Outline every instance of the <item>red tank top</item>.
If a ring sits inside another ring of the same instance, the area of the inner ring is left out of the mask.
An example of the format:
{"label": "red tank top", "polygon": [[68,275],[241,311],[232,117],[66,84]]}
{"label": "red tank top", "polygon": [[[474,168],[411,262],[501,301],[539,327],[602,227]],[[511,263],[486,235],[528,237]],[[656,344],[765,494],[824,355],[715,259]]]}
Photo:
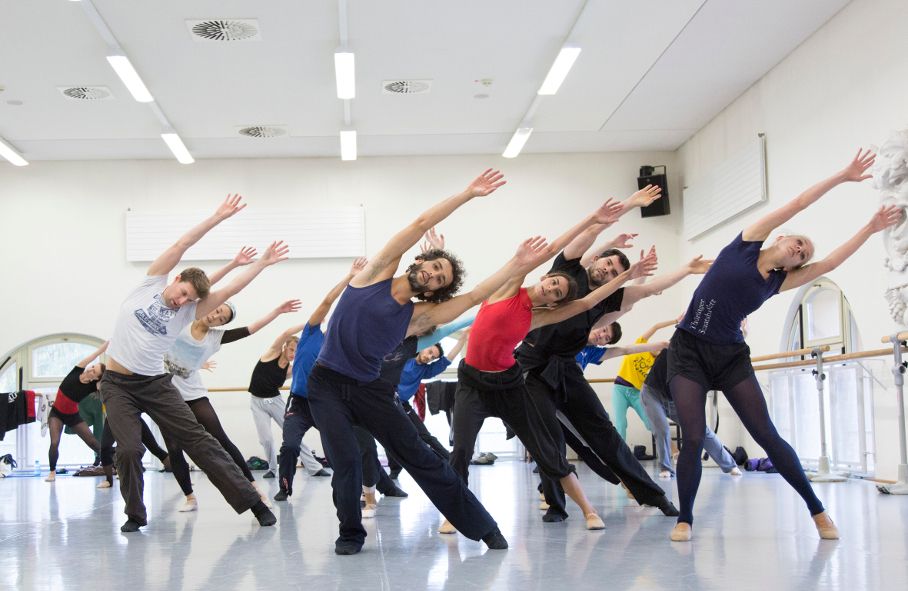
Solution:
{"label": "red tank top", "polygon": [[78,403],[72,400],[59,388],[57,394],[54,400],[53,408],[57,409],[58,412],[65,414],[71,414],[78,413]]}
{"label": "red tank top", "polygon": [[528,333],[531,325],[532,315],[532,304],[526,289],[521,288],[515,296],[491,304],[483,302],[471,328],[467,349],[466,363],[478,370],[493,372],[503,371],[512,367],[516,362],[512,352]]}

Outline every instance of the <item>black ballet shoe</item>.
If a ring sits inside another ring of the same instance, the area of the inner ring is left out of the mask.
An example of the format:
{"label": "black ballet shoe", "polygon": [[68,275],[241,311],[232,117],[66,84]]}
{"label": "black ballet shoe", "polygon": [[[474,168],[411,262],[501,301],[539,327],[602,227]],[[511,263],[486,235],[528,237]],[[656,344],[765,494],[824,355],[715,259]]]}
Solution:
{"label": "black ballet shoe", "polygon": [[142,523],[130,518],[121,526],[120,531],[124,533],[129,533],[138,532],[140,528],[146,524]]}
{"label": "black ballet shoe", "polygon": [[494,531],[482,537],[482,541],[486,544],[489,549],[496,550],[501,550],[508,549],[508,543],[497,527]]}
{"label": "black ballet shoe", "polygon": [[267,506],[260,500],[259,500],[251,509],[260,526],[265,527],[275,525],[277,520],[275,516]]}
{"label": "black ballet shoe", "polygon": [[288,497],[292,494],[282,489],[273,497],[275,501],[286,501]]}
{"label": "black ballet shoe", "polygon": [[340,555],[353,555],[359,553],[362,549],[362,544],[350,541],[337,541],[335,544],[335,554]]}

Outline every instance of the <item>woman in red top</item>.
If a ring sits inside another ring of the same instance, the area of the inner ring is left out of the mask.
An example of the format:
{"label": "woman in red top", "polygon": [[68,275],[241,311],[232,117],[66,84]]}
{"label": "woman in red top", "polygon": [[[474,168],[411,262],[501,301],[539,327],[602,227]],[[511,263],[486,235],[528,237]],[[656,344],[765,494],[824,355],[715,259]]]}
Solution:
{"label": "woman in red top", "polygon": [[[500,417],[515,432],[543,472],[560,481],[565,491],[583,510],[588,530],[604,529],[604,524],[585,495],[576,476],[562,453],[561,432],[556,419],[548,420],[538,411],[538,402],[530,397],[525,387],[522,372],[513,355],[514,349],[532,329],[559,322],[590,309],[614,292],[630,279],[649,275],[655,267],[656,259],[654,251],[616,278],[580,300],[574,300],[577,286],[568,275],[556,272],[543,276],[541,282],[528,288],[521,287],[529,271],[555,256],[567,244],[592,224],[613,224],[626,209],[621,203],[607,203],[545,248],[541,238],[535,243],[540,255],[482,304],[472,327],[466,356],[458,368],[458,386],[455,396],[453,424],[454,446],[450,459],[453,468],[466,480],[476,438],[485,418],[492,416]],[[446,521],[439,531],[453,534],[453,529]]]}
{"label": "woman in red top", "polygon": [[64,379],[60,385],[48,418],[48,428],[50,437],[49,458],[50,471],[46,481],[55,482],[56,466],[59,455],[59,445],[64,426],[70,426],[82,440],[96,453],[100,453],[100,444],[78,412],[78,403],[97,390],[97,383],[106,368],[102,362],[89,367],[89,363],[107,350],[108,341],[84,359],[78,362]]}

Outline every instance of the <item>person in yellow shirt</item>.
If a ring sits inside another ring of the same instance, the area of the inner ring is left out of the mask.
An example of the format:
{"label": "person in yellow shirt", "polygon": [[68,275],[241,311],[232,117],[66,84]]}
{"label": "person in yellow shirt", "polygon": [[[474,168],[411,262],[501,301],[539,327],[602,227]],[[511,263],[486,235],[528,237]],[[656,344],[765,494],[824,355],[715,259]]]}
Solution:
{"label": "person in yellow shirt", "polygon": [[[627,414],[628,408],[633,408],[648,430],[652,432],[652,427],[645,412],[640,395],[640,390],[647,375],[655,360],[655,355],[668,346],[666,341],[659,349],[627,355],[625,356],[616,378],[612,396],[613,406],[613,420],[615,427],[622,439],[626,440],[627,422]],[[672,326],[677,323],[677,319],[671,319],[654,325],[636,340],[635,344],[646,344],[658,330]]]}

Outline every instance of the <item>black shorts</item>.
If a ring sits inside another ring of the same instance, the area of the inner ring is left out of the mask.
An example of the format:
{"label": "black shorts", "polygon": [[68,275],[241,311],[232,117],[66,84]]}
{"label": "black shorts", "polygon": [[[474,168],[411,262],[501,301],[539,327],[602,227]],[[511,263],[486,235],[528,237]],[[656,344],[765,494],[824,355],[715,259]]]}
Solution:
{"label": "black shorts", "polygon": [[78,412],[70,414],[63,413],[52,407],[48,416],[58,418],[66,427],[73,427],[85,421]]}
{"label": "black shorts", "polygon": [[673,377],[678,375],[694,381],[708,389],[726,391],[737,385],[755,373],[750,358],[750,349],[746,342],[724,345],[710,343],[683,330],[677,329],[671,339],[668,354],[667,380],[669,384]]}

